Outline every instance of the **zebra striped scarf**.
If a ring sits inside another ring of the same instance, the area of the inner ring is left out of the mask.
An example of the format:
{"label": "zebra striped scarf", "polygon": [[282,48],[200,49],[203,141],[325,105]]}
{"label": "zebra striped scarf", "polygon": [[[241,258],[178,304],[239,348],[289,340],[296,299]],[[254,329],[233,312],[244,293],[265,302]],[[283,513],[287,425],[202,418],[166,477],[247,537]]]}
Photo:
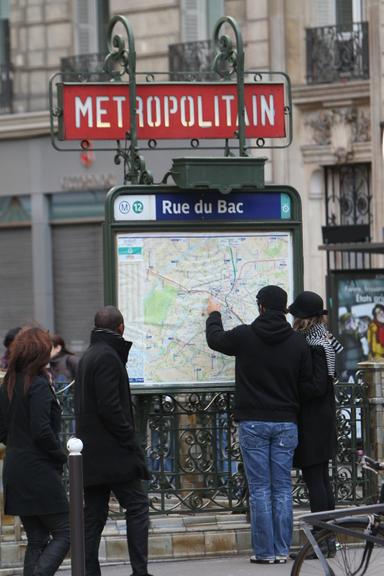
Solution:
{"label": "zebra striped scarf", "polygon": [[341,344],[332,334],[328,333],[324,324],[317,323],[304,332],[307,343],[311,346],[322,346],[324,349],[326,357],[328,371],[328,375],[335,377],[335,364],[336,354],[341,352],[344,348]]}

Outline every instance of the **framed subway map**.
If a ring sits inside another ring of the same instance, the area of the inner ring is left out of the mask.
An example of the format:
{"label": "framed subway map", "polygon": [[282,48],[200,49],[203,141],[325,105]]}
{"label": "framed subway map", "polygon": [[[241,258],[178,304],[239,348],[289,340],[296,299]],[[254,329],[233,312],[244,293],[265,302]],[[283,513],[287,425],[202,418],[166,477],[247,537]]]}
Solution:
{"label": "framed subway map", "polygon": [[166,232],[138,234],[117,234],[116,239],[118,273],[117,280],[118,306],[125,319],[125,337],[133,342],[128,364],[130,379],[132,383],[219,382],[233,381],[234,359],[208,349],[205,338],[206,309],[208,299],[211,295],[221,303],[222,314],[225,330],[239,324],[252,322],[258,314],[255,297],[259,289],[268,284],[276,284],[286,289],[289,295],[289,300],[293,300],[292,235],[288,232],[215,233],[211,232],[165,233]]}

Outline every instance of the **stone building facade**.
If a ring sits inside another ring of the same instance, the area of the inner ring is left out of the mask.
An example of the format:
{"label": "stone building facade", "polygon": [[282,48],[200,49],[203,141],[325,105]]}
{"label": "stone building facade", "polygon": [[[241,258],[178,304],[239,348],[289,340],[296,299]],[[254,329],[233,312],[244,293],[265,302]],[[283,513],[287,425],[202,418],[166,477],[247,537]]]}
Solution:
{"label": "stone building facade", "polygon": [[[75,352],[86,347],[95,309],[103,303],[102,272],[102,225],[105,194],[110,187],[122,181],[122,167],[114,166],[113,153],[97,152],[89,155],[78,152],[59,153],[51,146],[48,107],[48,84],[50,76],[66,66],[79,66],[83,55],[87,66],[98,65],[105,53],[106,26],[110,15],[119,14],[127,17],[134,29],[139,71],[168,71],[171,47],[188,42],[203,43],[210,38],[214,23],[220,15],[231,15],[239,22],[245,42],[246,68],[284,71],[290,76],[293,96],[293,142],[289,148],[261,151],[268,159],[266,170],[267,183],[292,185],[300,192],[303,208],[304,259],[304,286],[326,296],[326,276],[330,263],[319,245],[323,244],[322,225],[368,225],[371,241],[383,241],[384,188],[382,137],[384,74],[384,0],[0,0],[0,290],[0,340],[9,328],[33,320],[61,334]],[[2,567],[19,563],[22,555],[20,523],[18,519],[2,517],[0,560]],[[170,166],[171,154],[147,152],[147,163],[158,181]],[[369,266],[383,267],[383,256],[373,256]],[[354,260],[351,266],[362,264]]]}
{"label": "stone building facade", "polygon": [[[77,152],[60,153],[52,149],[49,136],[48,83],[51,75],[66,66],[78,66],[83,56],[88,67],[102,60],[106,50],[106,27],[110,15],[119,14],[127,17],[134,30],[139,71],[168,71],[172,46],[189,42],[202,43],[210,38],[214,24],[220,15],[232,15],[240,24],[245,43],[246,68],[283,71],[290,75],[293,97],[293,142],[290,148],[260,151],[267,158],[266,182],[292,185],[300,192],[303,206],[305,287],[326,295],[327,256],[318,247],[323,243],[322,226],[329,224],[368,224],[371,240],[381,241],[383,234],[383,185],[381,133],[383,77],[382,59],[384,2],[377,0],[190,0],[0,0],[0,21],[5,32],[0,50],[1,87],[0,96],[0,233],[2,249],[0,256],[0,278],[3,286],[13,285],[9,298],[0,305],[0,336],[11,326],[33,319],[61,333],[74,349],[84,349],[93,312],[102,302],[102,252],[101,229],[104,196],[109,187],[122,179],[121,169],[113,164],[113,154],[98,152],[88,158]],[[159,180],[169,167],[170,155],[150,153],[146,162]],[[379,266],[383,263],[378,256],[369,265]]]}

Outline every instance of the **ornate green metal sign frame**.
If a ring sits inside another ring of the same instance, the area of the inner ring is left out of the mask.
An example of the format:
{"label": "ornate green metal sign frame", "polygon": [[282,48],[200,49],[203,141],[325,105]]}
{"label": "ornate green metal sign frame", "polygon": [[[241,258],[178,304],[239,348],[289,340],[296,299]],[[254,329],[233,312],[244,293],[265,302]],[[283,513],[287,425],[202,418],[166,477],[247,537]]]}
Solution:
{"label": "ornate green metal sign frame", "polygon": [[[276,148],[288,147],[292,139],[292,111],[291,90],[289,78],[284,72],[244,70],[244,47],[240,29],[236,21],[230,17],[222,17],[217,22],[213,35],[216,54],[213,59],[212,72],[219,81],[230,82],[236,76],[238,115],[238,125],[234,139],[226,139],[221,146],[210,140],[203,146],[198,138],[192,138],[184,148],[178,144],[177,150],[186,149],[195,151],[199,150],[222,150],[225,156],[234,156],[237,148],[239,157],[248,156],[251,149]],[[108,25],[108,54],[101,72],[109,78],[109,82],[125,82],[128,77],[130,106],[129,111],[131,128],[124,141],[118,140],[113,147],[104,144],[92,146],[94,150],[115,150],[115,164],[123,163],[124,171],[124,183],[141,184],[153,184],[152,176],[146,168],[144,159],[141,153],[144,149],[172,150],[176,148],[170,140],[163,146],[153,139],[139,143],[137,136],[136,84],[139,77],[148,83],[154,82],[159,78],[168,80],[169,72],[137,74],[136,69],[136,55],[133,31],[127,19],[121,16],[114,16]],[[262,83],[266,80],[278,78],[284,85],[284,100],[287,104],[284,109],[286,123],[286,137],[279,143],[272,140],[267,142],[265,138],[257,138],[254,142],[246,138],[244,98],[244,85],[245,79],[255,83]],[[72,75],[57,73],[50,80],[49,98],[51,137],[53,146],[59,150],[88,150],[92,143],[82,139],[74,149],[73,142],[60,142],[59,137],[58,121],[63,114],[63,105],[60,88],[64,82],[73,81],[88,83],[93,78],[88,71]],[[197,72],[192,74],[181,71],[173,74],[182,77],[187,74],[194,85],[201,83],[204,73]],[[117,26],[123,29],[125,37],[114,33]],[[224,26],[230,29],[230,34],[220,34]]]}
{"label": "ornate green metal sign frame", "polygon": [[174,220],[135,220],[127,221],[115,219],[114,206],[120,196],[129,195],[134,198],[150,194],[154,196],[168,195],[178,199],[181,193],[192,198],[203,198],[211,192],[181,191],[177,186],[137,186],[127,185],[112,188],[107,195],[106,201],[104,231],[104,292],[105,304],[117,304],[117,269],[116,235],[123,232],[135,233],[156,232],[166,231],[175,233],[190,230],[198,232],[211,231],[229,231],[238,233],[263,231],[268,232],[286,231],[292,234],[293,264],[293,276],[294,292],[298,294],[303,288],[303,257],[302,234],[302,214],[300,197],[297,191],[289,186],[266,186],[259,189],[236,189],[228,196],[222,196],[236,202],[236,196],[245,192],[265,195],[266,201],[276,193],[285,195],[289,198],[290,206],[290,214],[288,219],[266,219],[251,218],[244,220],[237,219],[236,214],[231,220],[201,220],[189,221],[181,214],[179,218]]}

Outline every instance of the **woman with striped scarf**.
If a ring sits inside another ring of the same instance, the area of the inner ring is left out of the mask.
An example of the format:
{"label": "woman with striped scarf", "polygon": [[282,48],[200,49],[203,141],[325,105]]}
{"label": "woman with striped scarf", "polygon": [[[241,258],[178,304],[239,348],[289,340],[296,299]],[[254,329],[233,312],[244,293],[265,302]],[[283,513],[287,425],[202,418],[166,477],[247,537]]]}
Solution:
{"label": "woman with striped scarf", "polygon": [[[303,291],[288,309],[294,318],[293,328],[302,333],[311,348],[313,369],[313,376],[318,392],[317,397],[310,399],[302,398],[298,427],[299,431],[299,443],[295,453],[294,464],[302,469],[302,474],[308,490],[311,512],[317,512],[334,509],[335,505],[334,497],[329,475],[329,460],[335,456],[337,446],[335,397],[334,390],[335,364],[335,357],[343,348],[339,342],[327,331],[326,322],[327,311],[324,307],[322,298],[314,292]],[[334,542],[329,542],[326,552],[329,558],[334,556],[336,551]]]}

